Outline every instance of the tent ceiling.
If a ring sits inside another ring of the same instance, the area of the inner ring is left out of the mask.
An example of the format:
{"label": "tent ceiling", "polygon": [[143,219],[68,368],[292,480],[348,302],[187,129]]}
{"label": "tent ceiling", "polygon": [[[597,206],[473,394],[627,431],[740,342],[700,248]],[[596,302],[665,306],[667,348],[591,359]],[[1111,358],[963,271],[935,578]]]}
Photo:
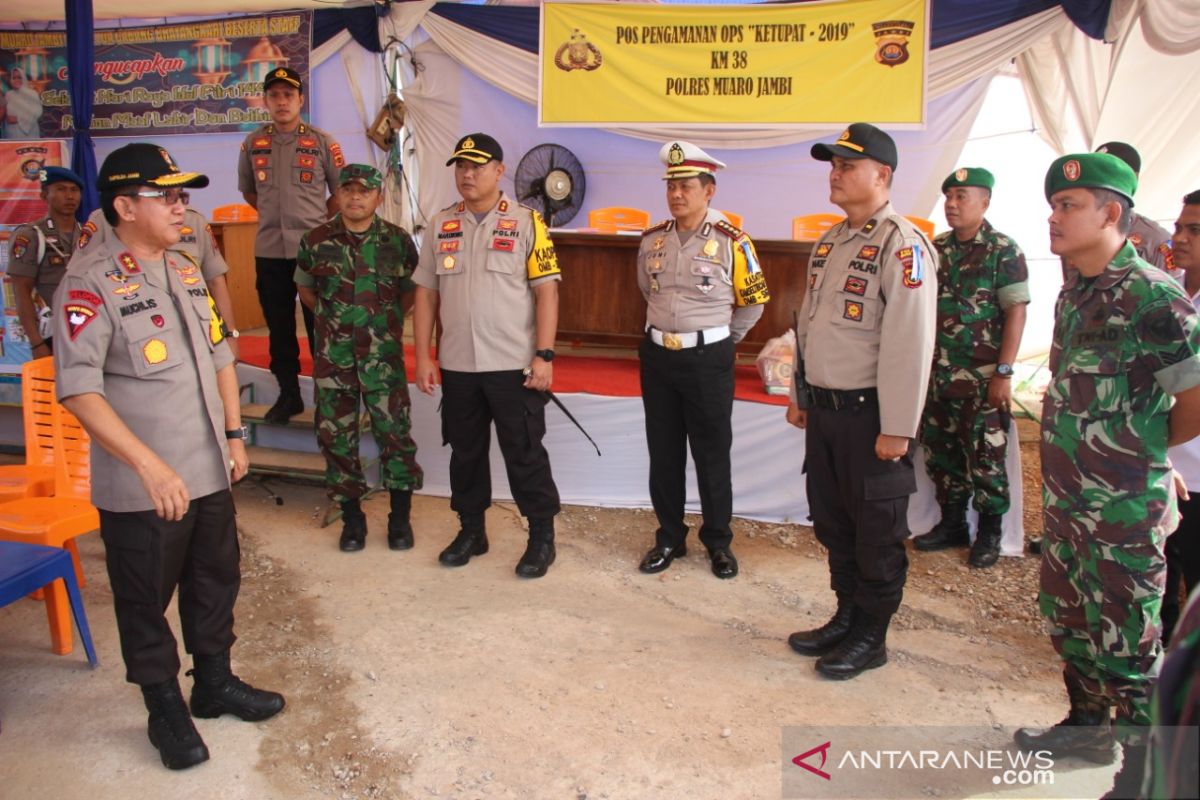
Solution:
{"label": "tent ceiling", "polygon": [[[142,0],[94,0],[93,11],[95,20],[145,18],[153,11],[154,17],[213,16],[230,13],[230,0],[162,0],[149,4]],[[39,22],[64,20],[65,16],[65,4],[60,0],[6,0],[0,14],[0,20],[7,22]],[[280,12],[298,9],[324,9],[371,5],[373,0],[240,0],[236,5],[236,13],[243,14],[270,12]]]}

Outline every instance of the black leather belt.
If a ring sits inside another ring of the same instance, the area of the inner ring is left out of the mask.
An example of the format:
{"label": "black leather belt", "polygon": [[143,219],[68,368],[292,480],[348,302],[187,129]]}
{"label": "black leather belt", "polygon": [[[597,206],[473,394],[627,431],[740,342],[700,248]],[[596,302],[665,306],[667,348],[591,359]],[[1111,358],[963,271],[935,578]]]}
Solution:
{"label": "black leather belt", "polygon": [[808,388],[814,405],[824,409],[833,410],[851,409],[864,407],[878,404],[878,390],[874,387],[854,390],[839,390],[827,389],[809,384]]}

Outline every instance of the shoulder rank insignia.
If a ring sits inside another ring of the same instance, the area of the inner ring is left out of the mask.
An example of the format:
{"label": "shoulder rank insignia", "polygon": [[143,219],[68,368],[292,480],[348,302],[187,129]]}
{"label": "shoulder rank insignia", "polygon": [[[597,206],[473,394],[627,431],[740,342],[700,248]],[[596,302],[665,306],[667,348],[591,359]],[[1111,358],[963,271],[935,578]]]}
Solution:
{"label": "shoulder rank insignia", "polygon": [[736,239],[745,236],[745,232],[725,220],[720,220],[715,223],[714,227],[718,230],[731,238]]}
{"label": "shoulder rank insignia", "polygon": [[670,231],[674,225],[674,219],[668,219],[647,228],[642,233],[643,237],[652,233]]}

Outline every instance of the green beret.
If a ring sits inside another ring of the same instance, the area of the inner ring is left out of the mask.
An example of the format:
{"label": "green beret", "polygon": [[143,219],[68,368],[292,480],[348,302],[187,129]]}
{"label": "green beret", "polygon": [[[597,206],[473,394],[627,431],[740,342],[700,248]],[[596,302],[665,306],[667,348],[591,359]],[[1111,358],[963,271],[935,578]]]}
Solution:
{"label": "green beret", "polygon": [[983,168],[959,168],[944,180],[941,187],[943,194],[951,187],[965,187],[970,186],[981,187],[990,190],[994,187],[995,177],[987,170]]}
{"label": "green beret", "polygon": [[1096,188],[1110,190],[1127,198],[1132,205],[1137,186],[1137,177],[1131,167],[1118,157],[1107,153],[1067,154],[1055,160],[1051,165],[1045,177],[1045,196],[1048,201],[1055,192],[1075,188]]}
{"label": "green beret", "polygon": [[376,189],[382,186],[382,177],[378,170],[371,166],[363,164],[348,164],[341,169],[339,177],[339,186],[352,182],[357,182],[369,189]]}

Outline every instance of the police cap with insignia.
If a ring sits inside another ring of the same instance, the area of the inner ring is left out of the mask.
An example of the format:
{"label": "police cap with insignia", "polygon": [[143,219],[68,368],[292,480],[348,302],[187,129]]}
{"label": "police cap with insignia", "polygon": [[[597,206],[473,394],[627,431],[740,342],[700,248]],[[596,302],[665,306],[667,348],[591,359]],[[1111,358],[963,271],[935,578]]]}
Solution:
{"label": "police cap with insignia", "polygon": [[67,168],[59,166],[49,166],[40,170],[39,175],[39,179],[41,186],[46,187],[59,182],[70,182],[76,184],[81,190],[83,187],[83,182],[81,178],[71,170]]}
{"label": "police cap with insignia", "polygon": [[483,133],[473,133],[465,136],[458,141],[453,154],[446,163],[448,167],[460,159],[479,164],[485,164],[492,160],[503,161],[503,151],[498,142],[492,137]]}
{"label": "police cap with insignia", "polygon": [[347,165],[340,170],[339,177],[339,187],[351,183],[358,183],[369,189],[379,189],[382,184],[382,176],[377,169],[369,165],[355,163]]}
{"label": "police cap with insignia", "polygon": [[674,141],[664,144],[659,153],[660,161],[668,167],[663,180],[683,179],[706,174],[712,176],[717,170],[726,167],[724,163],[714,158],[697,146],[685,141]]}
{"label": "police cap with insignia", "polygon": [[1137,186],[1137,176],[1129,165],[1115,155],[1104,153],[1065,154],[1052,163],[1045,177],[1045,196],[1048,201],[1056,192],[1076,188],[1094,188],[1110,190],[1127,198],[1132,206]]}
{"label": "police cap with insignia", "polygon": [[189,187],[202,188],[208,185],[209,179],[203,174],[192,172],[182,172],[165,149],[150,143],[136,143],[122,146],[108,155],[100,169],[97,184],[99,191],[111,191],[125,186],[144,185],[159,187]]}
{"label": "police cap with insignia", "polygon": [[1119,141],[1113,141],[1100,145],[1095,152],[1100,153],[1106,153],[1115,156],[1125,162],[1136,174],[1140,173],[1141,162],[1140,155],[1136,149],[1131,145],[1127,143]]}
{"label": "police cap with insignia", "polygon": [[820,143],[813,145],[810,152],[813,158],[822,161],[831,161],[835,157],[850,159],[870,158],[888,166],[895,170],[898,166],[898,155],[894,140],[884,131],[868,123],[859,122],[850,125],[833,144]]}
{"label": "police cap with insignia", "polygon": [[990,191],[994,188],[995,179],[991,172],[983,168],[970,168],[964,167],[956,170],[945,179],[941,186],[941,190],[944,194],[949,188],[958,187],[981,187]]}
{"label": "police cap with insignia", "polygon": [[291,86],[303,93],[303,86],[301,78],[297,71],[288,67],[279,67],[269,72],[263,83],[263,89],[264,93],[275,83],[282,82]]}

